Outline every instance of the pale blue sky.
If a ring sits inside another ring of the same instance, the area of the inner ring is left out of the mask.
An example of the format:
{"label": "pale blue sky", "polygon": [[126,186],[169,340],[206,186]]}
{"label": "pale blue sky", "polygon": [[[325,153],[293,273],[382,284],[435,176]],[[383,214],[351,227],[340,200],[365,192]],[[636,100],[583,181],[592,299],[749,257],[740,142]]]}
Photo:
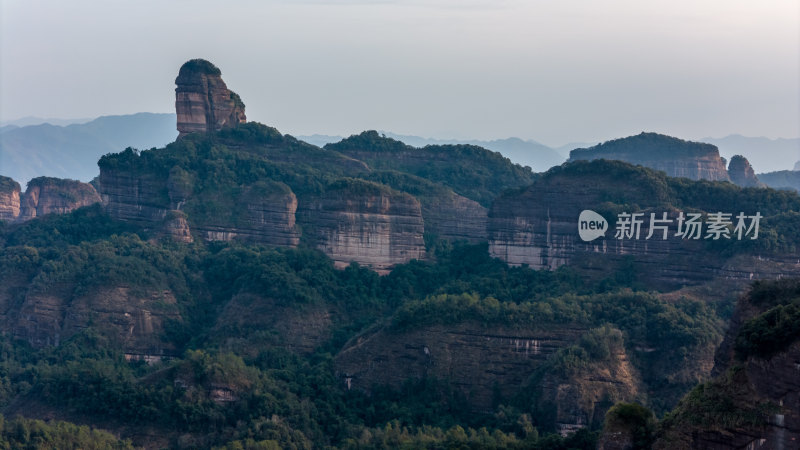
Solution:
{"label": "pale blue sky", "polygon": [[182,62],[202,56],[219,66],[229,87],[238,92],[246,103],[248,118],[274,126],[285,133],[349,135],[368,128],[429,137],[489,139],[516,136],[557,146],[572,141],[595,142],[650,130],[689,139],[734,134],[774,137],[800,137],[800,3],[796,0],[741,1],[737,0],[620,0],[248,1],[227,2],[198,0],[79,1],[0,0],[0,118],[5,120],[28,116],[74,118],[145,111],[170,112],[174,107],[174,79]]}

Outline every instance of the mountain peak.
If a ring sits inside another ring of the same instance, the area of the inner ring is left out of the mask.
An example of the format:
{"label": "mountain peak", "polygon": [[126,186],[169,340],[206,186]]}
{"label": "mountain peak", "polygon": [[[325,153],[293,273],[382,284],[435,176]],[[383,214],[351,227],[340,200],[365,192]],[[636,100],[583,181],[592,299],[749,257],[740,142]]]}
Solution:
{"label": "mountain peak", "polygon": [[232,127],[246,122],[245,106],[238,94],[229,90],[221,77],[221,70],[210,62],[202,59],[193,59],[183,64],[175,81],[176,85],[176,98],[177,128],[179,132],[179,138],[191,133],[200,132],[210,132]]}

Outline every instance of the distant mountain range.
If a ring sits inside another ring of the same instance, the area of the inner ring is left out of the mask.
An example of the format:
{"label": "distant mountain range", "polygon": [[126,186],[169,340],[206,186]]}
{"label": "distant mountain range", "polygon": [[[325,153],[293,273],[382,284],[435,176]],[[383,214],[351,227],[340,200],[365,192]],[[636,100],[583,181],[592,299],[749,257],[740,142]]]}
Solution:
{"label": "distant mountain range", "polygon": [[[89,181],[98,174],[97,160],[104,154],[121,151],[128,147],[143,149],[162,146],[175,140],[177,135],[175,114],[136,113],[131,115],[105,116],[84,123],[62,126],[49,123],[20,126],[15,123],[9,123],[0,128],[0,175],[10,176],[24,187],[30,179],[39,176],[48,176]],[[19,123],[25,123],[25,119],[20,119]],[[58,124],[66,122],[55,120]]]}
{"label": "distant mountain range", "polygon": [[[163,146],[177,138],[175,114],[138,113],[129,115],[105,116],[95,119],[61,119],[29,117],[0,123],[0,174],[13,178],[24,186],[32,178],[43,175],[89,181],[97,175],[97,159],[106,153],[118,152],[129,146],[140,149]],[[556,147],[550,147],[535,141],[512,137],[504,139],[484,140],[433,139],[410,135],[402,135],[384,131],[384,135],[416,147],[431,145],[464,144],[480,146],[500,153],[515,163],[530,167],[537,172],[543,172],[566,161],[571,150],[582,147],[588,147],[595,144],[578,142]],[[729,160],[735,154],[745,155],[757,173],[791,170],[800,158],[800,138],[776,139],[732,135],[722,138],[706,138],[699,140],[718,146],[722,156]],[[341,141],[344,136],[314,134],[295,137],[319,147]]]}
{"label": "distant mountain range", "polygon": [[[568,144],[557,148],[552,148],[532,140],[525,140],[514,137],[504,139],[486,140],[433,139],[410,135],[402,135],[384,131],[380,131],[385,136],[415,147],[423,147],[429,145],[476,145],[500,153],[515,163],[530,167],[537,172],[543,172],[554,166],[562,164],[568,157],[569,151],[575,148],[588,145],[583,143]],[[315,135],[297,136],[297,138],[318,146],[323,146],[327,144],[341,141],[345,137],[341,136],[313,134]]]}
{"label": "distant mountain range", "polygon": [[728,160],[733,156],[737,154],[745,156],[749,161],[757,173],[762,173],[787,170],[792,170],[796,162],[800,162],[800,138],[788,138],[771,139],[763,137],[749,137],[738,135],[731,135],[723,138],[704,138],[699,141],[709,143],[715,145],[719,148],[720,155]]}

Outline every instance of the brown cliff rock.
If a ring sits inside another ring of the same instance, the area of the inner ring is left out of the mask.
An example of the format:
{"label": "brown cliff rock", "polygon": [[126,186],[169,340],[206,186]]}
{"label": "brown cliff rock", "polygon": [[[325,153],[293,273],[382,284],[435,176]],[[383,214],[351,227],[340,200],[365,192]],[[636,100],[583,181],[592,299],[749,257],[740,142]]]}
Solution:
{"label": "brown cliff rock", "polygon": [[22,196],[19,220],[29,220],[49,213],[64,214],[81,207],[101,202],[101,198],[93,186],[89,184],[74,180],[69,180],[46,177],[39,177],[30,180],[26,191]]}
{"label": "brown cliff rock", "polygon": [[364,178],[389,186],[394,189],[409,193],[419,200],[426,233],[447,240],[465,240],[472,243],[485,242],[487,237],[488,210],[477,202],[455,193],[450,188],[414,175],[393,171],[373,171]]}
{"label": "brown cliff rock", "polygon": [[[228,241],[236,239],[282,246],[296,246],[299,241],[299,233],[295,226],[295,215],[298,203],[295,195],[289,187],[282,183],[266,180],[262,180],[244,188],[240,196],[234,200],[237,206],[226,212],[225,217],[211,217],[197,224],[196,228],[207,241]],[[202,197],[198,199],[202,203]]]}
{"label": "brown cliff rock", "polygon": [[178,210],[172,210],[168,215],[164,223],[162,237],[167,237],[177,242],[190,243],[194,241],[185,214]]}
{"label": "brown cliff rock", "polygon": [[740,155],[736,155],[731,158],[728,168],[728,172],[732,183],[742,187],[764,187],[765,185],[760,182],[748,160],[744,157]]}
{"label": "brown cliff rock", "polygon": [[571,150],[569,161],[602,159],[619,160],[666,172],[668,176],[688,178],[694,180],[705,179],[715,181],[728,181],[729,177],[724,161],[720,156],[717,147],[710,144],[686,141],[672,137],[653,133],[642,133],[638,135],[606,142],[593,147]]}
{"label": "brown cliff rock", "polygon": [[268,180],[262,180],[240,188],[235,195],[222,198],[215,192],[195,193],[193,186],[195,181],[189,173],[176,166],[171,169],[168,176],[153,172],[101,167],[98,184],[106,209],[112,218],[135,223],[145,228],[187,243],[192,239],[190,229],[205,240],[214,241],[241,240],[279,246],[296,246],[299,241],[299,233],[295,226],[295,212],[297,208],[297,200],[294,194],[285,184]]}
{"label": "brown cliff rock", "polygon": [[181,320],[175,298],[171,291],[152,291],[144,293],[135,293],[130,288],[120,286],[97,289],[74,297],[66,293],[71,289],[69,285],[56,285],[44,292],[33,291],[28,293],[13,320],[11,331],[14,336],[28,341],[35,346],[58,345],[91,323],[105,334],[117,340],[127,353],[135,355],[161,355],[173,353],[175,349],[161,341],[165,320]]}
{"label": "brown cliff rock", "polygon": [[641,377],[631,363],[622,341],[622,332],[612,328],[609,332],[615,335],[614,344],[610,346],[610,355],[604,360],[591,362],[587,367],[566,375],[555,371],[547,371],[540,384],[541,393],[540,402],[553,407],[556,428],[562,436],[586,426],[596,430],[602,426],[607,411],[614,404],[620,402],[629,402],[642,397]]}
{"label": "brown cliff rock", "polygon": [[0,176],[0,221],[10,222],[16,220],[20,213],[20,185],[15,181],[8,177]]}
{"label": "brown cliff rock", "polygon": [[[797,448],[800,441],[800,335],[791,311],[797,311],[800,292],[800,280],[785,279],[771,282],[756,282],[748,294],[740,298],[724,340],[717,352],[713,380],[694,389],[678,406],[663,424],[653,448],[658,450],[692,448],[715,449],[743,448],[768,450]],[[770,319],[780,309],[783,318],[776,320]]]}
{"label": "brown cliff rock", "polygon": [[219,342],[220,347],[229,348],[239,354],[247,354],[255,358],[265,347],[278,346],[297,353],[310,354],[331,337],[333,326],[332,313],[326,305],[289,305],[257,295],[246,293],[239,293],[227,302],[218,316],[210,334],[214,342]]}
{"label": "brown cliff rock", "polygon": [[246,122],[245,107],[238,95],[228,89],[221,77],[221,71],[210,62],[200,59],[195,59],[187,62],[182,66],[176,79],[176,97],[177,127],[180,138],[190,133],[214,131]]}
{"label": "brown cliff rock", "polygon": [[419,201],[411,195],[391,189],[384,185],[357,179],[342,179],[330,185],[319,198],[310,199],[303,212],[304,223],[313,229],[313,238],[317,247],[334,260],[336,267],[344,268],[353,261],[384,274],[395,265],[424,257],[423,222]]}
{"label": "brown cliff rock", "polygon": [[436,325],[405,331],[377,328],[351,340],[335,358],[336,372],[347,388],[368,391],[375,385],[399,386],[408,379],[420,380],[428,377],[447,381],[462,391],[472,406],[479,410],[490,410],[497,389],[506,398],[517,393],[537,368],[559,349],[573,344],[585,330],[579,327],[561,326],[556,328],[536,330],[524,329],[486,328],[480,324],[467,322],[455,325]]}
{"label": "brown cliff rock", "polygon": [[[554,269],[567,263],[599,276],[606,276],[627,258],[636,261],[639,279],[661,289],[670,290],[704,283],[717,278],[740,280],[771,278],[800,273],[800,263],[790,255],[783,257],[745,254],[729,257],[707,250],[707,239],[682,239],[676,236],[678,211],[673,206],[668,180],[663,174],[613,161],[592,161],[553,169],[526,189],[506,192],[493,203],[489,216],[489,250],[491,255],[514,265],[527,264],[536,269]],[[617,212],[633,212],[632,204],[646,219],[638,239],[615,239]],[[605,235],[589,242],[580,239],[578,219],[583,210],[592,210],[601,214],[608,221]],[[646,239],[651,212],[659,219],[665,211],[672,220],[668,227],[667,239],[662,239],[663,232],[657,230],[651,239]]]}
{"label": "brown cliff rock", "polygon": [[467,198],[454,193],[432,198],[419,198],[422,206],[422,214],[425,221],[425,230],[436,235],[440,238],[451,240],[464,240],[475,243],[487,241],[488,210],[476,202]]}

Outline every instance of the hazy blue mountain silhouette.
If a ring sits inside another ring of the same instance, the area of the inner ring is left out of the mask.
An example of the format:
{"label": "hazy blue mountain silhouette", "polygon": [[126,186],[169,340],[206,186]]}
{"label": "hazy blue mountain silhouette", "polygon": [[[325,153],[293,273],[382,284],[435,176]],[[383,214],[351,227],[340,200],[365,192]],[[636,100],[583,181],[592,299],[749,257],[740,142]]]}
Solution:
{"label": "hazy blue mountain silhouette", "polygon": [[0,174],[11,177],[20,183],[23,188],[30,179],[39,176],[48,176],[89,181],[98,174],[97,160],[104,154],[123,150],[127,147],[142,149],[162,146],[175,140],[177,135],[175,114],[138,113],[130,115],[104,116],[86,123],[61,126],[46,123],[12,128],[5,126],[0,134]]}

